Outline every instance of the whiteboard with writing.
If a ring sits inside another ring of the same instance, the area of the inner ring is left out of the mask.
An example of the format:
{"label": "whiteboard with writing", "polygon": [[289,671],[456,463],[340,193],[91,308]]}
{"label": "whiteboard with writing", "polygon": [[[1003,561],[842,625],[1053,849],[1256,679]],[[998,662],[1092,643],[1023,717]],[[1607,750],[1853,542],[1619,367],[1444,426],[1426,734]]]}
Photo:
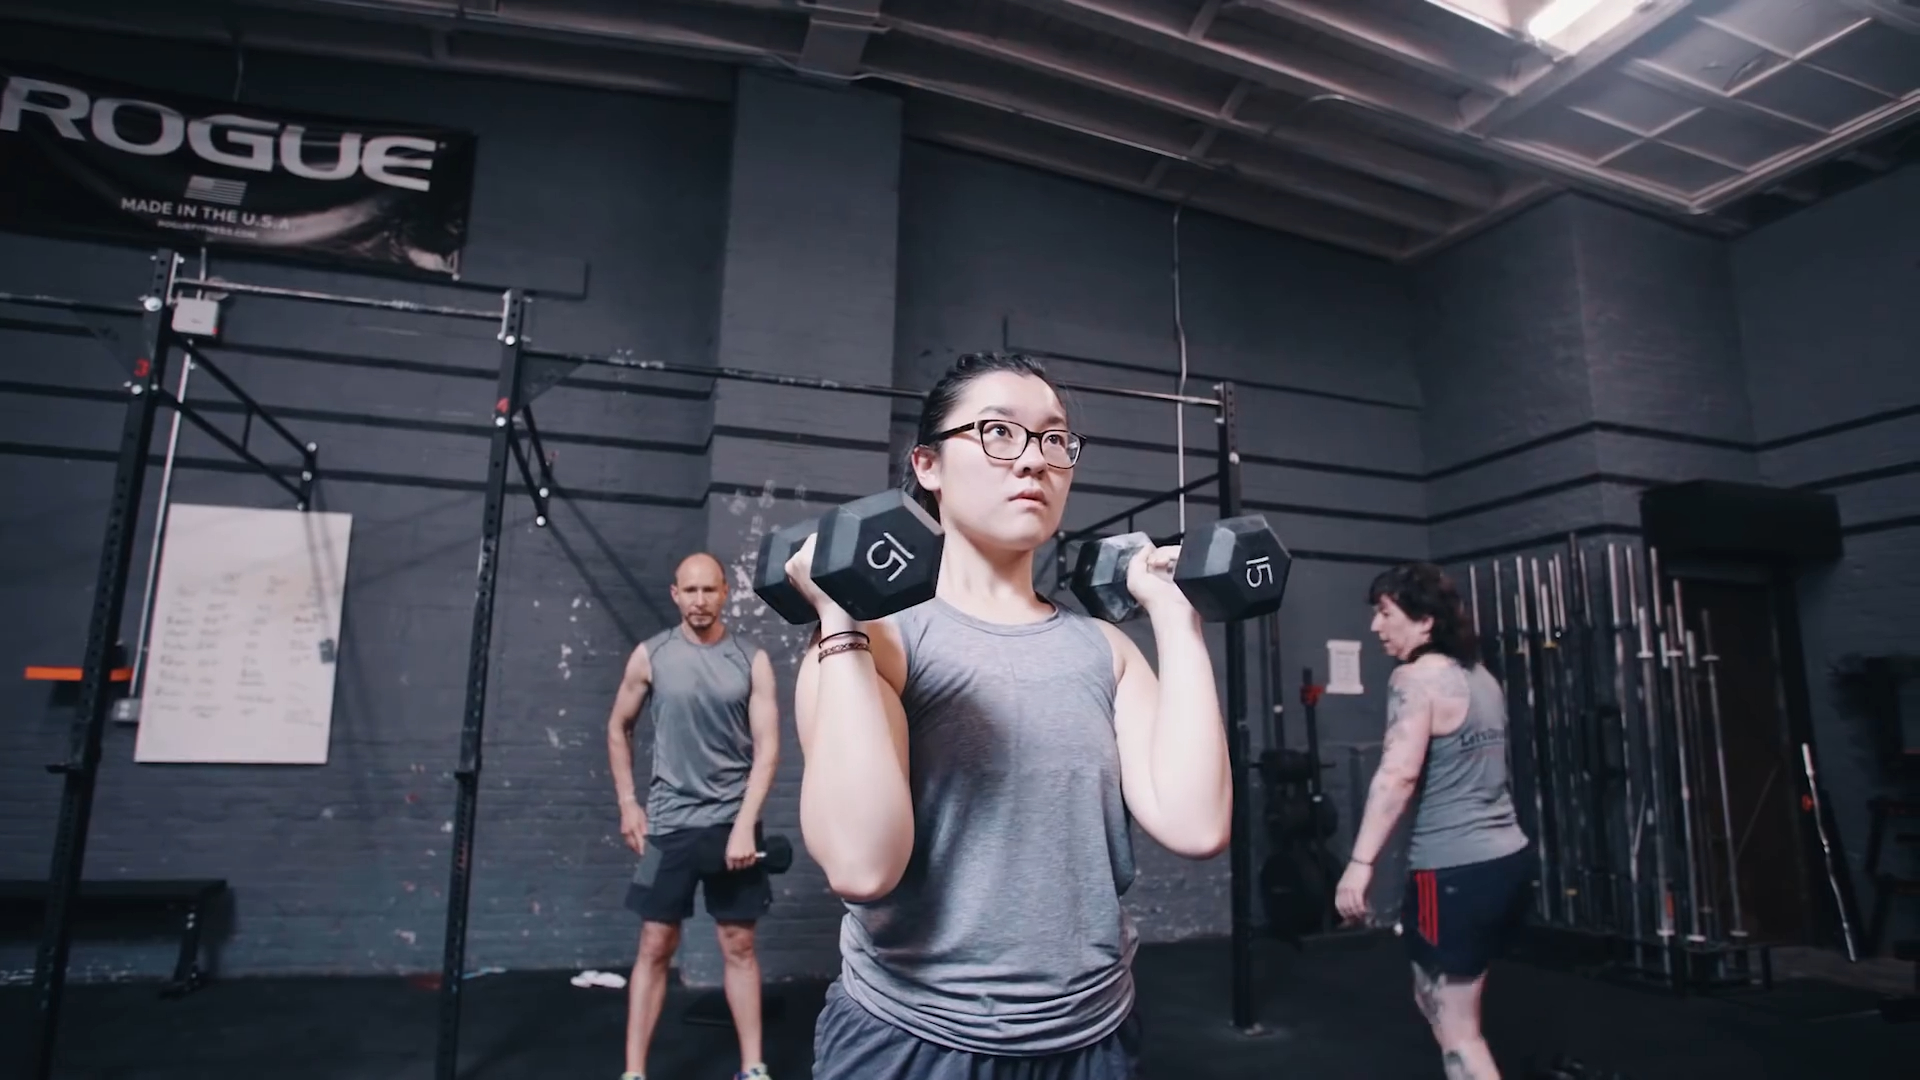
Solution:
{"label": "whiteboard with writing", "polygon": [[148,638],[135,760],[144,763],[322,764],[327,760],[351,522],[349,514],[175,504],[169,509]]}

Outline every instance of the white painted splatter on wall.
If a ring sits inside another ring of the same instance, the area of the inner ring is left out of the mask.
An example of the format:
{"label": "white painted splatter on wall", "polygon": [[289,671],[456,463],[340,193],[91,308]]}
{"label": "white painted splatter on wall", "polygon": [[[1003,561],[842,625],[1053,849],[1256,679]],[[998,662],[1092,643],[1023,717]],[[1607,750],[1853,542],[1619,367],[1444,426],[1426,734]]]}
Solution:
{"label": "white painted splatter on wall", "polygon": [[[738,552],[726,571],[730,584],[726,620],[766,648],[773,659],[797,662],[811,634],[811,626],[792,626],[773,613],[753,590],[759,549],[767,534],[789,522],[770,523],[770,512],[777,503],[772,482],[768,480],[759,495],[752,498],[739,494],[732,496],[728,503],[729,512],[745,519]],[[802,502],[806,496],[804,488],[795,488],[795,497]],[[801,516],[796,514],[789,519],[797,522]]]}

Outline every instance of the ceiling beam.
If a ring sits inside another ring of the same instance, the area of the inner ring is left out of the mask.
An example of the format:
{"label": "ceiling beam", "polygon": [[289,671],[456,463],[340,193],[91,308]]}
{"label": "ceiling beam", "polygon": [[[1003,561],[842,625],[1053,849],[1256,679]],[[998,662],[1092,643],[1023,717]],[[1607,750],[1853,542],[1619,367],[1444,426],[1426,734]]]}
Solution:
{"label": "ceiling beam", "polygon": [[1194,40],[1200,40],[1204,38],[1222,10],[1225,0],[1204,0],[1202,6],[1195,14],[1189,24],[1186,33],[1187,37]]}
{"label": "ceiling beam", "polygon": [[[1159,92],[1116,73],[1093,72],[1087,61],[1038,46],[891,19],[894,35],[915,38],[1058,79],[1100,90],[1205,125],[1209,134],[1230,133],[1259,146],[1287,146],[1252,123],[1232,116],[1246,92],[1240,82],[1223,103],[1208,109],[1172,92]],[[1261,165],[1261,179],[1293,194],[1376,215],[1424,231],[1449,228],[1456,216],[1454,206],[1489,206],[1496,197],[1484,184],[1458,184],[1465,199],[1419,193],[1402,184],[1384,183],[1378,173],[1395,173],[1389,166],[1350,171],[1304,156],[1289,159],[1272,153]],[[1214,140],[1207,138],[1199,145],[1209,149]],[[1192,159],[1205,152],[1187,152]],[[880,77],[894,77],[883,70]]]}
{"label": "ceiling beam", "polygon": [[[771,10],[654,0],[645,4],[609,3],[604,0],[538,0],[534,3],[513,3],[486,15],[466,10],[453,18],[477,26],[515,27],[536,30],[562,30],[597,38],[625,39],[704,53],[754,56],[798,54],[806,36],[804,17]],[[335,3],[353,3],[357,0],[330,0]]]}
{"label": "ceiling beam", "polygon": [[1837,0],[1841,5],[1871,16],[1891,27],[1915,34],[1920,34],[1920,8],[1904,0]]}
{"label": "ceiling beam", "polygon": [[127,34],[153,39],[232,47],[237,41],[249,49],[485,75],[501,75],[596,88],[725,101],[732,96],[733,70],[724,63],[675,55],[649,47],[563,33],[497,33],[448,20],[352,19],[277,6],[234,9],[223,4],[180,2],[163,9],[145,3],[60,0],[14,0],[3,17],[64,30]]}
{"label": "ceiling beam", "polygon": [[1096,31],[1215,68],[1297,96],[1309,97],[1336,95],[1434,129],[1454,131],[1461,116],[1454,98],[1330,56],[1276,42],[1255,41],[1253,33],[1215,19],[1201,38],[1189,37],[1190,19],[1168,13],[1164,5],[1147,6],[1152,0],[1011,0],[1050,16],[1067,19]]}
{"label": "ceiling beam", "polygon": [[860,71],[862,57],[869,38],[883,31],[879,18],[881,0],[818,0],[803,3],[802,7],[810,12],[807,31],[797,64],[802,71],[839,79],[851,78]]}
{"label": "ceiling beam", "polygon": [[1582,76],[1605,65],[1690,6],[1693,0],[1643,0],[1641,7],[1611,30],[1575,54],[1563,57],[1522,80],[1506,99],[1469,107],[1465,130],[1475,136],[1492,135],[1550,99]]}
{"label": "ceiling beam", "polygon": [[1238,4],[1338,40],[1434,77],[1456,83],[1497,99],[1507,97],[1515,87],[1511,67],[1486,54],[1450,44],[1422,27],[1370,15],[1347,0],[1234,0]]}
{"label": "ceiling beam", "polygon": [[1515,0],[1425,0],[1430,4],[1460,18],[1503,36],[1516,39],[1520,36],[1515,30],[1516,26],[1525,22],[1524,17],[1516,21]]}
{"label": "ceiling beam", "polygon": [[907,115],[911,134],[916,137],[1031,166],[1167,202],[1189,205],[1230,218],[1387,259],[1396,259],[1406,247],[1402,231],[1384,223],[1361,220],[1339,212],[1299,205],[1283,196],[1238,198],[1231,178],[1186,172],[1184,188],[1166,184],[1171,170],[1158,170],[1146,157],[1127,160],[1075,148],[1071,140],[1041,135],[1042,131],[1000,121],[981,123],[977,108],[951,100],[911,100]]}
{"label": "ceiling beam", "polygon": [[1495,207],[1462,222],[1442,234],[1414,242],[1399,255],[1397,262],[1410,263],[1451,246],[1471,236],[1484,232],[1564,190],[1558,185],[1542,179],[1534,179],[1514,183]]}
{"label": "ceiling beam", "polygon": [[1049,100],[1032,81],[1015,90],[1004,75],[964,54],[932,55],[894,48],[869,57],[869,70],[888,81],[1027,119],[1155,155],[1206,172],[1236,176],[1256,186],[1318,204],[1360,214],[1428,235],[1450,228],[1460,217],[1453,206],[1323,166],[1291,159],[1258,144],[1244,141],[1238,153],[1217,147],[1218,128],[1206,128],[1196,134],[1187,119],[1161,111],[1100,109],[1083,94]]}
{"label": "ceiling beam", "polygon": [[1637,60],[1624,66],[1624,74],[1710,108],[1720,109],[1808,140],[1804,145],[1775,156],[1758,167],[1741,172],[1701,192],[1681,205],[1693,215],[1715,212],[1748,195],[1779,184],[1800,171],[1840,155],[1848,149],[1920,117],[1920,93],[1910,94],[1855,118],[1830,131],[1811,122],[1762,107],[1643,60]]}
{"label": "ceiling beam", "polygon": [[1827,135],[1827,130],[1819,125],[1757,105],[1643,59],[1636,59],[1619,66],[1622,75],[1700,107],[1726,114],[1736,115],[1794,138],[1808,140]]}
{"label": "ceiling beam", "polygon": [[[963,13],[938,4],[916,9],[913,17],[886,16],[891,33],[914,37],[1116,95],[1251,139],[1280,147],[1400,187],[1465,207],[1480,209],[1493,206],[1499,198],[1498,186],[1482,173],[1387,142],[1356,134],[1301,126],[1285,118],[1263,124],[1238,115],[1252,84],[1240,80],[1223,103],[1197,99],[1189,89],[1154,86],[1137,66],[1090,51],[1074,50],[1053,43],[1029,41],[1005,31],[990,34],[966,27]],[[1341,182],[1368,186],[1356,177]]]}

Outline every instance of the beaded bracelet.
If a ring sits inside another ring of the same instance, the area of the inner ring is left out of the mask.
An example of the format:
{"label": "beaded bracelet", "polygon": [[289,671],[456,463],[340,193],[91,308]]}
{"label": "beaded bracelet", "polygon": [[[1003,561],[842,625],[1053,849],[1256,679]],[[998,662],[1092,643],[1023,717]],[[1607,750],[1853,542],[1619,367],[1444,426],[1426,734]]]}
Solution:
{"label": "beaded bracelet", "polygon": [[850,651],[869,651],[869,644],[863,635],[859,635],[859,639],[846,641],[830,646],[823,645],[819,650],[818,657],[823,660],[827,657],[838,653]]}

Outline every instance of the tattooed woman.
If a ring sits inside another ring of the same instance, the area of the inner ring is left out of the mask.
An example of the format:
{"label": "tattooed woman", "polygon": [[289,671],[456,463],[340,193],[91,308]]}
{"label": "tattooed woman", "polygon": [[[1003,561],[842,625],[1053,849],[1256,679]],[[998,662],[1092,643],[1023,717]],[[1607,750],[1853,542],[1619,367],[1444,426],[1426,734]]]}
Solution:
{"label": "tattooed woman", "polygon": [[1489,962],[1501,952],[1509,932],[1524,920],[1532,880],[1527,856],[1530,840],[1517,823],[1507,771],[1505,700],[1499,685],[1480,663],[1477,639],[1455,586],[1438,566],[1412,562],[1382,573],[1370,586],[1371,626],[1389,656],[1400,662],[1390,679],[1388,713],[1382,753],[1346,871],[1337,887],[1336,906],[1349,920],[1365,917],[1374,862],[1418,791],[1409,852],[1410,877],[1403,902],[1402,933],[1412,962],[1415,1000],[1437,1039],[1448,1080],[1498,1080],[1499,1072],[1480,1030],[1480,1002]]}

